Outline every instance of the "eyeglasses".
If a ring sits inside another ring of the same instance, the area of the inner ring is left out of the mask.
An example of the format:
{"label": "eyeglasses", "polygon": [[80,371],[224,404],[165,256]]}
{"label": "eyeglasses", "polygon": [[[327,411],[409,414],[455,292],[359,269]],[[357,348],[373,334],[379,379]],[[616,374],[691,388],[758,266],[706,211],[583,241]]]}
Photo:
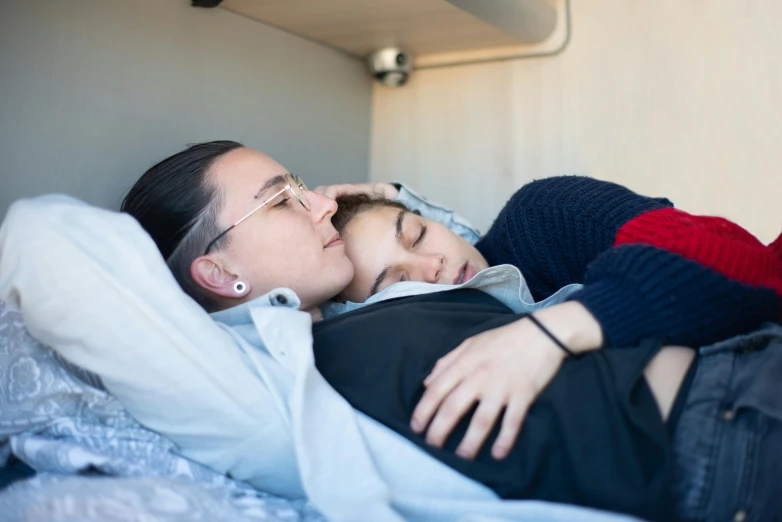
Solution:
{"label": "eyeglasses", "polygon": [[302,179],[298,176],[294,176],[289,173],[285,173],[284,177],[287,184],[281,189],[257,207],[245,215],[212,240],[207,246],[203,255],[207,255],[215,243],[230,231],[259,210],[274,200],[286,191],[290,191],[298,201],[307,211],[311,211],[311,206],[304,193],[308,189]]}

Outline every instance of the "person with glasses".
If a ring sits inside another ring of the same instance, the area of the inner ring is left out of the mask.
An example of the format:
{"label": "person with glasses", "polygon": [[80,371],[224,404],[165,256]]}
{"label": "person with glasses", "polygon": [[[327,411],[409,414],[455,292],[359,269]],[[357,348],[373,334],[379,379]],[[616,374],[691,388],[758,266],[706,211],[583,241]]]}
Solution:
{"label": "person with glasses", "polygon": [[[105,373],[104,383],[139,421],[164,433],[187,456],[268,491],[289,496],[307,495],[328,518],[338,520],[455,520],[466,514],[513,520],[599,520],[600,514],[516,501],[532,498],[591,507],[653,519],[768,519],[780,515],[774,489],[782,467],[765,465],[780,461],[782,409],[776,400],[782,359],[782,333],[778,324],[710,346],[693,367],[693,350],[665,344],[753,331],[765,317],[780,313],[774,290],[724,292],[723,275],[717,272],[698,290],[724,299],[710,310],[724,323],[714,330],[712,322],[681,328],[681,316],[664,314],[677,301],[698,305],[704,298],[687,287],[670,287],[665,310],[652,317],[635,316],[638,282],[631,281],[613,297],[627,305],[620,317],[627,327],[608,329],[578,297],[591,282],[569,284],[537,302],[518,269],[510,265],[488,267],[458,286],[412,281],[383,288],[367,303],[321,321],[318,307],[347,288],[355,272],[331,220],[337,206],[333,199],[312,191],[273,159],[229,141],[197,144],[153,166],[132,188],[122,206],[146,231],[182,289],[210,313],[214,322],[174,292],[154,261],[142,255],[149,247],[127,220],[65,201],[22,202],[11,209],[0,238],[0,298],[14,301],[37,332],[81,326],[82,317],[69,312],[79,305],[120,309],[95,325],[112,350],[80,350],[67,342],[64,348],[74,363]],[[133,390],[149,400],[128,397],[129,386],[116,382],[128,365],[150,368],[147,379]],[[57,274],[29,269],[45,253],[62,265]],[[172,347],[164,361],[133,355],[148,347]],[[187,378],[165,383],[171,365],[192,369]],[[100,241],[114,226],[139,252],[116,240]],[[656,322],[672,337],[658,338],[645,325]],[[696,281],[702,267],[694,262],[681,268]],[[44,319],[57,311],[69,318],[52,326]],[[464,225],[445,213],[441,220],[464,233]],[[393,224],[406,237],[407,214]],[[754,451],[737,460],[736,452],[749,447]],[[91,250],[90,233],[99,246]]]}
{"label": "person with glasses", "polygon": [[301,301],[301,308],[319,316],[318,305],[335,295],[352,279],[353,269],[344,252],[344,246],[330,220],[337,206],[333,199],[308,191],[301,178],[292,175],[270,157],[229,140],[196,145],[153,166],[135,184],[124,199],[121,209],[134,216],[153,238],[180,286],[207,311],[214,312],[249,301],[278,287],[290,288]]}

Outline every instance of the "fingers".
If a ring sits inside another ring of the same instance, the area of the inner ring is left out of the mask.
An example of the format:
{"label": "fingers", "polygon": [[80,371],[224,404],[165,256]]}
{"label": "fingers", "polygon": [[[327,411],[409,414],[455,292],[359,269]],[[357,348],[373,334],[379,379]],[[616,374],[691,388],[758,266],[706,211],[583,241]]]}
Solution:
{"label": "fingers", "polygon": [[349,189],[352,185],[346,185],[337,185],[319,186],[312,190],[315,192],[331,198],[335,199],[341,195],[349,193]]}
{"label": "fingers", "polygon": [[399,190],[394,186],[389,183],[378,182],[376,185],[376,191],[378,190],[377,186],[379,186],[379,191],[382,195],[384,197],[392,200],[396,198],[399,194]]}
{"label": "fingers", "polygon": [[497,387],[493,387],[490,395],[486,395],[481,398],[478,407],[473,415],[465,435],[456,450],[457,455],[466,459],[474,459],[480,450],[494,426],[506,402],[506,398]]}
{"label": "fingers", "polygon": [[466,380],[459,383],[453,391],[447,396],[438,409],[426,433],[426,442],[431,445],[437,447],[442,447],[458,422],[479,399],[479,390],[471,380]]}
{"label": "fingers", "polygon": [[384,197],[390,199],[394,199],[398,194],[398,190],[392,185],[388,183],[378,182],[373,183],[347,184],[339,184],[324,186],[319,186],[313,189],[312,191],[329,197],[335,199],[341,196],[360,193],[364,193],[377,197]]}
{"label": "fingers", "polygon": [[465,349],[466,345],[467,344],[463,343],[443,357],[438,360],[430,373],[423,381],[424,386],[428,386],[431,382],[454,362]]}
{"label": "fingers", "polygon": [[499,433],[492,447],[492,457],[498,460],[506,458],[515,443],[529,408],[534,398],[533,394],[529,393],[526,398],[522,399],[515,397],[507,404]]}
{"label": "fingers", "polygon": [[449,367],[441,372],[438,377],[430,382],[424,394],[418,403],[413,413],[411,421],[411,428],[414,432],[419,433],[423,432],[430,422],[435,413],[441,405],[443,401],[459,384],[463,380],[463,375],[460,371],[458,365],[452,363]]}

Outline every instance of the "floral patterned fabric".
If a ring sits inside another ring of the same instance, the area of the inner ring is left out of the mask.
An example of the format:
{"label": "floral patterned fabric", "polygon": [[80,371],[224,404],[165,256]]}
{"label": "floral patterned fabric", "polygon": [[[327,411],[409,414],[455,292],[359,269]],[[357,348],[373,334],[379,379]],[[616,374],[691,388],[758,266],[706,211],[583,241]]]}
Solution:
{"label": "floral patterned fabric", "polygon": [[237,522],[322,520],[316,513],[299,505],[277,498],[263,497],[244,491],[233,491],[227,488],[218,488],[190,480],[168,477],[91,477],[42,474],[33,478],[13,485],[0,495],[0,520],[19,522],[71,522],[75,521],[84,522],[214,522],[218,521]]}
{"label": "floral patterned fabric", "polygon": [[290,501],[260,492],[176,454],[174,444],[160,435],[141,426],[128,414],[117,400],[103,389],[99,378],[66,362],[53,351],[34,340],[26,331],[21,315],[9,309],[0,300],[0,468],[14,455],[40,473],[36,477],[14,484],[0,493],[0,520],[162,521],[207,520],[291,520],[313,522],[325,520],[304,500]]}

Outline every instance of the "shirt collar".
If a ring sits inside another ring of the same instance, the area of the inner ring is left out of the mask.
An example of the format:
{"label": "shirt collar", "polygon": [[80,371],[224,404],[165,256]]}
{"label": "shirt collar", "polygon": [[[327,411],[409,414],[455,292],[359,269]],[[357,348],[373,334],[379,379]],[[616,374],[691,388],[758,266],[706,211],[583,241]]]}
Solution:
{"label": "shirt collar", "polygon": [[288,288],[281,287],[246,302],[233,307],[210,314],[214,320],[229,326],[236,326],[252,322],[252,317],[251,310],[254,309],[268,307],[283,307],[287,308],[298,309],[301,303],[300,299],[294,291]]}
{"label": "shirt collar", "polygon": [[469,281],[459,285],[437,284],[413,281],[397,282],[384,289],[372,296],[364,303],[356,303],[348,301],[344,303],[330,301],[320,306],[324,318],[329,318],[374,303],[396,298],[442,291],[449,291],[461,288],[474,288],[483,290],[497,297],[516,312],[521,311],[522,307],[537,307],[524,278],[519,269],[511,265],[498,265],[481,271]]}

